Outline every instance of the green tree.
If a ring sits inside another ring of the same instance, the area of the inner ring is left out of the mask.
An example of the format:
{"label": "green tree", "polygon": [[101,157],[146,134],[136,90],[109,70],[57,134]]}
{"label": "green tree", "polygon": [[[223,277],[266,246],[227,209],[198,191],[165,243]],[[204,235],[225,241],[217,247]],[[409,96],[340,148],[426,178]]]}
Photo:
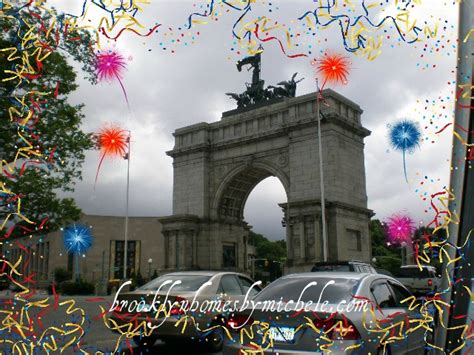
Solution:
{"label": "green tree", "polygon": [[[254,265],[255,269],[255,279],[269,281],[276,279],[282,275],[282,271],[283,263],[286,258],[287,253],[286,248],[287,248],[285,240],[271,241],[262,235],[254,232],[250,231],[249,237],[250,243],[254,245],[256,249],[256,259],[264,259]],[[269,277],[263,276],[262,271],[265,271],[269,272]]]}
{"label": "green tree", "polygon": [[257,258],[267,259],[269,262],[276,261],[281,261],[286,259],[286,240],[271,241],[262,235],[254,232],[250,231],[250,243],[255,246],[256,250],[256,254]]}
{"label": "green tree", "polygon": [[[73,105],[68,102],[68,95],[78,88],[77,75],[73,65],[79,64],[90,82],[95,83],[93,42],[90,33],[67,26],[63,16],[59,16],[53,11],[43,11],[35,7],[29,7],[16,14],[0,16],[0,28],[2,32],[0,39],[0,80],[2,84],[0,95],[0,157],[3,162],[15,162],[11,170],[5,164],[0,175],[0,225],[9,216],[9,226],[14,235],[19,235],[24,228],[33,229],[46,219],[45,229],[53,230],[79,218],[81,212],[72,199],[60,197],[57,192],[72,192],[76,180],[81,178],[81,167],[85,157],[84,151],[93,147],[92,135],[81,131],[83,105]],[[22,216],[34,221],[36,226],[26,222]],[[16,214],[19,200],[21,203],[20,215]],[[18,148],[23,153],[17,157]]]}
{"label": "green tree", "polygon": [[375,266],[389,271],[393,274],[397,274],[402,261],[401,256],[401,251],[399,247],[393,247],[395,246],[388,247],[386,244],[386,233],[384,228],[380,220],[376,219],[370,221],[369,228],[371,237],[372,245],[372,254],[376,259]]}

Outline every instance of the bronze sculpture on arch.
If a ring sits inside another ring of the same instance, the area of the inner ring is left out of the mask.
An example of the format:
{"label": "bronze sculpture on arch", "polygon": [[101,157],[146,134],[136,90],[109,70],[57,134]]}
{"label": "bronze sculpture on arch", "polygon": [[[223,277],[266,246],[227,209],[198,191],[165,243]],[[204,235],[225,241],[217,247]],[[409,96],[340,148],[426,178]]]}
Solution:
{"label": "bronze sculpture on arch", "polygon": [[285,97],[295,97],[297,84],[305,78],[295,80],[297,73],[293,74],[291,80],[279,82],[276,86],[268,86],[266,89],[264,85],[265,81],[260,78],[261,66],[261,54],[263,51],[261,47],[256,55],[250,56],[238,61],[236,65],[239,72],[241,71],[244,66],[251,65],[249,70],[253,69],[252,79],[252,83],[246,83],[246,89],[242,94],[234,93],[225,93],[237,102],[237,109],[240,109],[254,105],[268,102],[269,103]]}

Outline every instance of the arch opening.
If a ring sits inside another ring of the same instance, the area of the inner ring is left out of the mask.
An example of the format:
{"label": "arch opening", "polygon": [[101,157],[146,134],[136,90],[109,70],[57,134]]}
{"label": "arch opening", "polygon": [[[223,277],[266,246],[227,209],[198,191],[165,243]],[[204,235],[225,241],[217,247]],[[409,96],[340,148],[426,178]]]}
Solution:
{"label": "arch opening", "polygon": [[275,177],[268,177],[257,184],[250,193],[245,203],[244,210],[244,220],[250,225],[253,232],[261,234],[270,240],[286,240],[286,226],[283,222],[284,214],[279,204],[287,201],[287,197],[286,192],[281,182]]}
{"label": "arch opening", "polygon": [[244,219],[244,208],[247,200],[250,194],[258,184],[269,177],[273,177],[280,182],[284,192],[284,196],[283,201],[287,200],[288,183],[286,177],[277,170],[272,167],[262,164],[252,164],[252,165],[239,168],[229,174],[227,178],[223,181],[220,188],[217,193],[215,206],[218,219],[223,220],[230,220],[234,222],[242,222]]}

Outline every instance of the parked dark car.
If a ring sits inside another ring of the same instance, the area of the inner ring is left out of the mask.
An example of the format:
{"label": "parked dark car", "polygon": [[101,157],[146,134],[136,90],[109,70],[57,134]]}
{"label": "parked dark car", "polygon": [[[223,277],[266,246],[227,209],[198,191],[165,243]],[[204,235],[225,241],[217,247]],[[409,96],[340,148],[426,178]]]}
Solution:
{"label": "parked dark car", "polygon": [[[237,314],[228,321],[228,328],[232,335],[232,339],[226,339],[222,354],[237,355],[245,353],[257,353],[266,355],[285,354],[329,354],[340,355],[373,354],[427,354],[425,347],[425,329],[421,326],[424,321],[419,309],[409,307],[409,302],[404,301],[414,297],[402,284],[395,279],[386,275],[350,272],[331,272],[293,274],[284,276],[270,284],[254,298],[255,308],[250,307]],[[355,307],[362,300],[367,301],[368,309]],[[298,309],[296,299],[307,303]],[[278,311],[280,301],[284,305],[282,311]],[[396,329],[396,333],[382,329]],[[309,305],[314,307],[305,309]],[[319,309],[314,309],[315,304]]]}
{"label": "parked dark car", "polygon": [[352,260],[354,261],[339,261],[319,262],[315,263],[315,264],[311,270],[311,272],[324,272],[331,271],[350,272],[373,273],[378,273],[373,266],[367,263],[360,261]]}

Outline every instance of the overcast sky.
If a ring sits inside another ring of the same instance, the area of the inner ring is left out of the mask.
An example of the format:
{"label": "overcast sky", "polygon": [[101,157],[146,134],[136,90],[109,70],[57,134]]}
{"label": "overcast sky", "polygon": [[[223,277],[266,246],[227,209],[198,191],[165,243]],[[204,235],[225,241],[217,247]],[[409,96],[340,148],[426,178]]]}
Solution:
{"label": "overcast sky", "polygon": [[[429,207],[429,194],[442,190],[448,184],[450,163],[451,129],[436,135],[437,130],[452,121],[453,103],[453,83],[455,76],[456,5],[426,0],[409,13],[419,25],[439,23],[437,37],[413,44],[399,42],[394,28],[373,31],[373,36],[383,36],[382,54],[372,61],[345,51],[339,30],[335,26],[307,35],[296,19],[307,10],[314,10],[314,1],[256,2],[248,21],[258,16],[268,16],[292,28],[293,34],[300,33],[299,47],[287,48],[288,53],[307,52],[311,43],[313,52],[310,58],[289,59],[284,55],[275,41],[265,42],[262,58],[262,77],[268,86],[289,79],[294,72],[305,78],[298,86],[297,96],[315,91],[314,74],[309,60],[328,50],[345,54],[352,62],[348,85],[333,88],[360,105],[364,111],[361,123],[373,133],[365,141],[365,158],[369,207],[376,213],[376,218],[385,219],[396,212],[407,212],[420,223],[427,223],[434,216]],[[243,91],[245,82],[251,81],[251,73],[236,71],[235,61],[245,56],[233,42],[231,27],[241,13],[221,10],[222,16],[207,24],[196,25],[189,31],[177,30],[187,22],[188,15],[207,2],[172,2],[152,1],[137,18],[147,28],[161,22],[160,31],[145,39],[126,33],[115,43],[102,41],[103,49],[116,48],[128,59],[123,79],[129,98],[131,110],[130,116],[118,82],[94,85],[82,80],[80,87],[71,97],[72,102],[85,104],[84,131],[96,132],[107,123],[115,123],[133,131],[132,148],[130,202],[131,215],[140,216],[170,215],[172,208],[172,159],[164,154],[174,146],[172,132],[178,128],[200,122],[214,122],[219,120],[222,112],[234,108],[234,102],[223,93]],[[91,150],[87,155],[83,171],[83,180],[78,183],[73,196],[86,214],[125,215],[126,160],[105,161],[94,191],[94,179],[100,153]],[[277,178],[268,178],[259,184],[251,194],[245,208],[245,218],[255,229],[272,239],[283,239],[285,234],[280,222],[283,215],[276,203],[287,201],[284,190]],[[408,185],[404,179],[401,153],[392,150],[388,141],[388,126],[403,118],[413,119],[418,123],[424,139],[415,153],[407,155]],[[81,3],[62,1],[49,1],[60,10],[80,14]],[[103,14],[91,10],[88,23],[98,23]],[[396,10],[392,7],[383,14],[377,11],[371,15],[377,21]],[[182,38],[181,42],[172,44],[170,38]]]}

